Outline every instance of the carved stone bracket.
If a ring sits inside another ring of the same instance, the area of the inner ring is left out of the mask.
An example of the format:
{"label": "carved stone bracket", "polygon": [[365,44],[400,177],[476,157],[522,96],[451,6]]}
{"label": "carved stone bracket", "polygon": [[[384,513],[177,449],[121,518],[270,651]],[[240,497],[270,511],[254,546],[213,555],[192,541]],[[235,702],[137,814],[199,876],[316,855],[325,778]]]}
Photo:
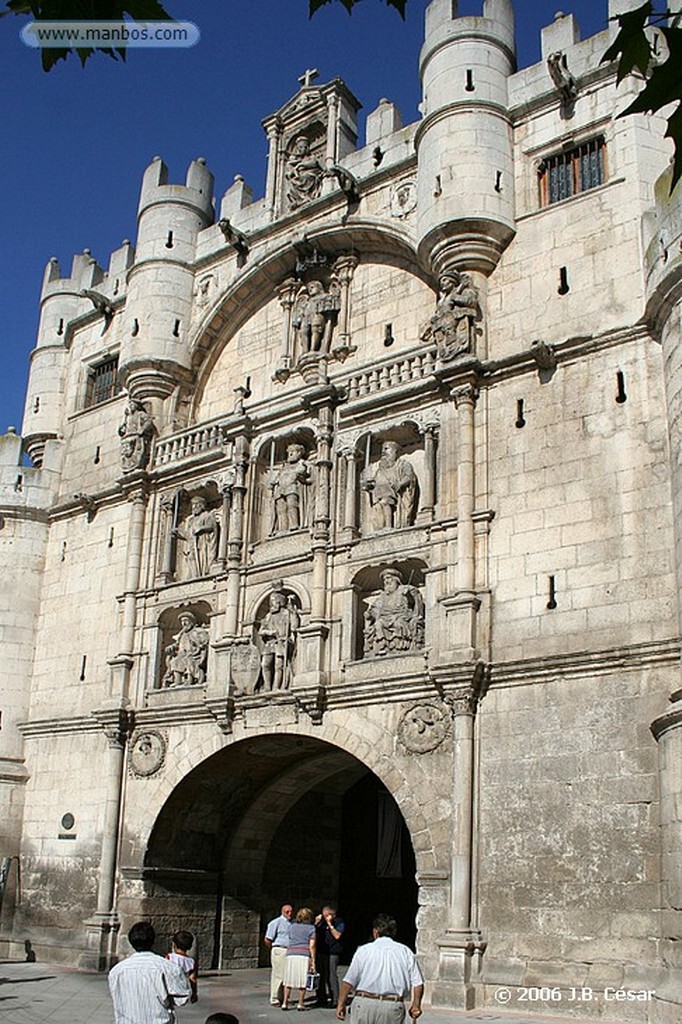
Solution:
{"label": "carved stone bracket", "polygon": [[321,725],[327,705],[326,687],[318,686],[312,696],[297,696],[296,701],[299,708],[309,716],[313,725]]}
{"label": "carved stone bracket", "polygon": [[218,727],[223,734],[227,736],[231,735],[233,731],[233,724],[238,714],[235,699],[231,695],[225,698],[213,699],[206,699],[204,702],[217,723]]}
{"label": "carved stone bracket", "polygon": [[557,365],[557,359],[555,347],[539,339],[533,341],[530,349],[530,353],[539,370],[544,371],[551,371],[555,369]]}

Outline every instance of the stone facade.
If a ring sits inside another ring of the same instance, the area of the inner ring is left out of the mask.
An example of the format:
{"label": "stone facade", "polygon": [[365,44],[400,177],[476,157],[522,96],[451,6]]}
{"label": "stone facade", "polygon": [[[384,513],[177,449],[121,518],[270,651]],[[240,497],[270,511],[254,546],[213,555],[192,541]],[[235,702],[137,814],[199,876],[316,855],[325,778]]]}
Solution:
{"label": "stone facade", "polygon": [[[9,953],[29,938],[41,957],[104,968],[127,949],[122,934],[139,915],[152,915],[162,935],[183,926],[195,932],[203,965],[258,964],[263,923],[282,902],[340,902],[360,943],[374,911],[390,909],[416,943],[434,1005],[494,1006],[498,985],[510,988],[514,1007],[673,1024],[680,1007],[680,769],[682,755],[679,600],[682,574],[680,190],[670,196],[662,127],[656,118],[613,119],[627,91],[600,60],[613,30],[583,41],[570,14],[544,29],[542,62],[515,72],[511,2],[486,0],[481,18],[457,17],[453,0],[433,0],[426,11],[422,120],[407,127],[386,99],[367,118],[366,144],[357,149],[357,100],[339,79],[320,86],[310,70],[293,98],[263,123],[269,140],[266,196],[258,201],[238,178],[213,210],[213,178],[201,159],[191,163],[185,185],[170,185],[160,158],[143,175],[137,244],[123,243],[104,271],[86,251],[64,277],[53,260],[45,275],[22,434],[0,439],[0,518],[3,750],[0,765],[4,884],[0,944]],[[621,1001],[618,990],[655,995]]]}

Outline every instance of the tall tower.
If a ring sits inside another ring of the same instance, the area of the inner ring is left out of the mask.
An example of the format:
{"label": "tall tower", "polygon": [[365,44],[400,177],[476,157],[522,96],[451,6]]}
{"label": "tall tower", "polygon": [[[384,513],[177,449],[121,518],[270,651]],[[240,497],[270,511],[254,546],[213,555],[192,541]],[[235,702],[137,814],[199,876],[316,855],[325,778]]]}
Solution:
{"label": "tall tower", "polygon": [[[647,251],[647,317],[661,343],[669,432],[677,582],[678,612],[682,618],[682,187],[679,183],[671,195],[670,190],[672,171],[670,167],[658,180],[655,191],[658,230]],[[651,725],[659,746],[662,871],[662,956],[670,971],[669,980],[656,990],[654,1020],[663,1024],[680,1019],[680,994],[682,990],[682,836],[682,681],[670,697],[670,705]]]}
{"label": "tall tower", "polygon": [[426,11],[425,41],[419,58],[423,94],[422,119],[415,138],[418,157],[418,250],[420,262],[437,275],[448,269],[465,267],[489,276],[515,232],[513,194],[511,129],[507,111],[507,79],[515,69],[514,18],[511,0],[484,0],[482,17],[457,17],[457,0],[432,0]]}
{"label": "tall tower", "polygon": [[202,158],[193,161],[188,170],[185,185],[169,185],[167,166],[157,156],[145,171],[138,210],[138,233],[135,262],[130,270],[125,325],[119,364],[120,379],[134,397],[141,399],[162,399],[170,395],[178,384],[188,380],[190,368],[190,355],[187,343],[187,331],[191,309],[194,276],[191,267],[194,260],[198,233],[213,222],[213,177]]}

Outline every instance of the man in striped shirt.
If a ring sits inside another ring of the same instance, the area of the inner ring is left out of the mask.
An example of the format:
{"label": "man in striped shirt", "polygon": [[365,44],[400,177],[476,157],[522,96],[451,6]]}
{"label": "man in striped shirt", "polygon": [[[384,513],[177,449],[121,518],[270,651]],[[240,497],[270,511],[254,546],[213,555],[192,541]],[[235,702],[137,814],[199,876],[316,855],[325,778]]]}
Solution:
{"label": "man in striped shirt", "polygon": [[115,965],[110,971],[108,981],[113,1002],[116,1024],[173,1024],[176,1020],[175,1007],[187,1003],[191,993],[189,981],[183,971],[174,963],[152,952],[156,932],[150,922],[138,922],[132,926],[128,934],[128,940],[135,951],[131,956]]}

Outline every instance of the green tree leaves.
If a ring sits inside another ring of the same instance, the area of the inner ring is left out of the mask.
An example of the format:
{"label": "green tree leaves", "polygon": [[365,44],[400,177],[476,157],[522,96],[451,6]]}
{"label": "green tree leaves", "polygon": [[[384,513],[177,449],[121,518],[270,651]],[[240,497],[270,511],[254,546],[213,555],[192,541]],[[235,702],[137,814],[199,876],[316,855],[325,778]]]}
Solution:
{"label": "green tree leaves", "polygon": [[[668,11],[654,12],[652,2],[647,2],[637,9],[618,16],[619,32],[614,42],[604,55],[602,61],[619,60],[616,82],[620,83],[627,75],[638,72],[647,79],[645,86],[630,105],[617,116],[622,117],[638,113],[656,112],[674,103],[677,107],[668,115],[665,136],[672,140],[674,147],[673,173],[671,185],[671,192],[682,175],[682,29],[678,28],[679,16],[675,17]],[[646,25],[655,25],[667,44],[668,56],[662,63],[658,62],[650,37],[645,32]]]}
{"label": "green tree leaves", "polygon": [[[0,11],[0,17],[10,14],[29,15],[36,21],[122,21],[126,15],[136,21],[150,21],[173,20],[159,0],[5,0],[4,10]],[[76,52],[82,65],[98,50],[115,59],[125,60],[127,50],[123,47],[107,48],[85,48],[65,47],[61,48],[41,48],[41,58],[43,69],[48,71],[60,60],[65,60],[71,52]]]}

